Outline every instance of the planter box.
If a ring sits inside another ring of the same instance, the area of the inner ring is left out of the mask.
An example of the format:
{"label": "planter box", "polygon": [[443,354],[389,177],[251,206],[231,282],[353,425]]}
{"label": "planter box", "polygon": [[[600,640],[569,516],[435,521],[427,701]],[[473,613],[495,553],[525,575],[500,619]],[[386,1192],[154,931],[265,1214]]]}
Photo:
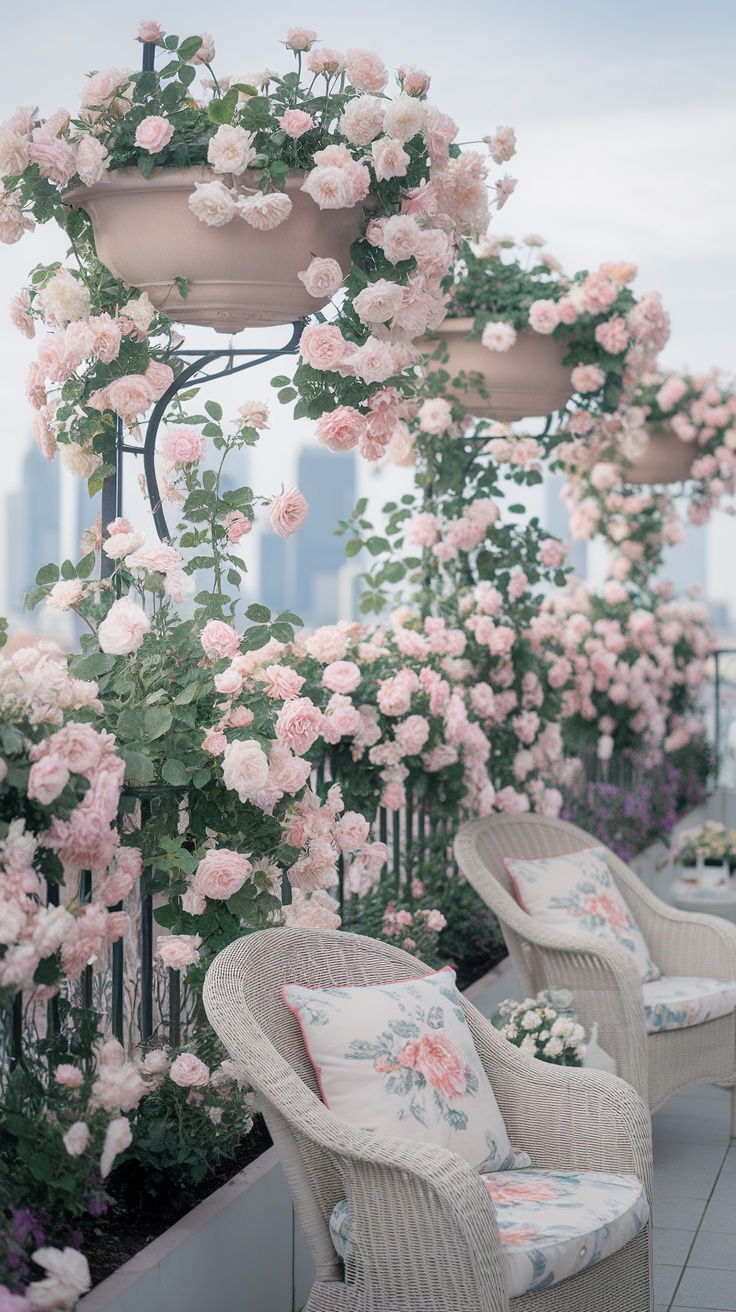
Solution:
{"label": "planter box", "polygon": [[270,1149],[102,1282],[78,1303],[79,1312],[214,1312],[301,1312],[315,1278],[312,1258],[293,1209],[290,1193],[275,1148]]}

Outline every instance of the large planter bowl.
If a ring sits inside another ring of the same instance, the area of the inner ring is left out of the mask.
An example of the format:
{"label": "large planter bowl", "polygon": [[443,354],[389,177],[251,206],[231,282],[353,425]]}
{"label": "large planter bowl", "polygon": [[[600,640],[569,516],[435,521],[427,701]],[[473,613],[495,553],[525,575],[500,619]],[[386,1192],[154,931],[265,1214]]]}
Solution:
{"label": "large planter bowl", "polygon": [[628,484],[666,484],[684,481],[689,478],[692,465],[698,453],[698,448],[695,444],[682,441],[668,424],[647,425],[650,441],[644,454],[621,472],[624,480]]}
{"label": "large planter bowl", "polygon": [[[571,370],[561,364],[566,351],[565,344],[531,329],[520,332],[513,347],[505,352],[489,351],[478,338],[466,339],[473,326],[472,318],[447,318],[435,332],[435,338],[445,343],[449,356],[448,368],[451,374],[478,372],[483,375],[490,399],[485,399],[473,390],[461,394],[469,413],[475,416],[491,418],[507,423],[530,417],[544,416],[564,406],[572,394]],[[419,344],[427,353],[436,349],[437,340],[422,339]]]}
{"label": "large planter bowl", "polygon": [[[346,274],[350,264],[349,249],[360,233],[362,206],[336,210],[321,210],[310,196],[300,190],[304,175],[296,172],[287,178],[286,188],[294,207],[288,218],[272,231],[256,231],[238,215],[221,227],[208,226],[193,215],[187,203],[196,182],[210,182],[217,176],[207,167],[180,169],[156,168],[147,180],[136,167],[114,171],[93,187],[80,186],[65,192],[64,202],[85,210],[91,219],[98,255],[111,272],[124,281],[147,292],[154,305],[182,323],[209,326],[223,333],[235,333],[247,327],[282,325],[319,311],[329,300],[310,296],[296,275],[308,268],[312,255],[334,258]],[[257,187],[259,173],[247,170],[239,181],[250,187]],[[182,298],[174,280],[179,276],[190,282],[189,296]]]}

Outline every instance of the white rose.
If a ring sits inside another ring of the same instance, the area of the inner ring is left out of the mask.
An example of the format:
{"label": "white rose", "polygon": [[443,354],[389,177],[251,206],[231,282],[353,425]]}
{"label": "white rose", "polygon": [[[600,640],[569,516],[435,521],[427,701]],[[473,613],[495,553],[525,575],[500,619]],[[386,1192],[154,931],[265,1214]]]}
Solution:
{"label": "white rose", "polygon": [[236,211],[234,198],[221,181],[214,181],[209,183],[195,183],[195,190],[190,196],[188,201],[189,207],[196,218],[210,226],[223,226],[231,221]]}
{"label": "white rose", "polygon": [[98,630],[98,638],[101,650],[106,654],[127,655],[134,653],[140,648],[145,635],[150,629],[150,621],[141,607],[135,604],[126,597],[116,600]]}
{"label": "white rose", "polygon": [[253,795],[264,788],[268,777],[269,769],[268,758],[258,743],[250,740],[236,740],[228,744],[223,755],[223,776],[226,787],[238,793],[241,802],[248,801]]}
{"label": "white rose", "polygon": [[106,147],[96,138],[90,135],[86,135],[79,141],[76,151],[76,164],[77,172],[83,184],[90,187],[99,182],[109,165],[109,153]]}
{"label": "white rose", "polygon": [[209,142],[208,151],[208,160],[214,170],[221,173],[241,174],[252,162],[256,156],[256,151],[253,146],[254,134],[246,131],[241,127],[223,123]]}
{"label": "white rose", "polygon": [[425,103],[412,96],[403,93],[387,107],[384,117],[383,126],[385,132],[394,139],[403,142],[409,141],[423,130],[426,121],[427,113]]}

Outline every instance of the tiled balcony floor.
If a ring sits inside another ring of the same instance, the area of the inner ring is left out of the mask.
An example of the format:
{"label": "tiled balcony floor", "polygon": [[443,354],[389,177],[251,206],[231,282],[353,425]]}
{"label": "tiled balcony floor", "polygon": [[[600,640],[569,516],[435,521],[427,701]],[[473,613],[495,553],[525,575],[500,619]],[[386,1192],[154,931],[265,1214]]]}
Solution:
{"label": "tiled balcony floor", "polygon": [[[656,1312],[736,1312],[736,1142],[730,1143],[730,1092],[710,1085],[696,1085],[673,1096],[653,1118],[654,1164],[654,1281]],[[505,997],[522,997],[513,971],[508,966],[499,968],[493,979],[470,988],[467,996],[485,1014],[490,1016]]]}

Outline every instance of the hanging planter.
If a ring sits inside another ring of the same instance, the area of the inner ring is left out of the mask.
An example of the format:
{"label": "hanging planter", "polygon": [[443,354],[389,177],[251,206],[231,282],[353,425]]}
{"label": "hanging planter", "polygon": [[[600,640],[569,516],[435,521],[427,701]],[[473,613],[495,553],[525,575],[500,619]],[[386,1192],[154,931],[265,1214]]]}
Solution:
{"label": "hanging planter", "polygon": [[[463,394],[463,402],[472,416],[492,418],[507,423],[530,417],[543,416],[563,407],[572,395],[571,370],[561,363],[568,349],[566,343],[530,330],[520,332],[511,348],[502,352],[487,349],[478,338],[468,338],[475,322],[469,318],[447,318],[435,332],[435,337],[446,346],[449,357],[447,367],[452,377],[461,372],[483,374],[488,399],[472,388]],[[430,352],[436,348],[436,340],[424,339],[420,344],[425,351]]]}
{"label": "hanging planter", "polygon": [[665,484],[683,482],[690,477],[692,465],[698,454],[697,446],[680,438],[669,423],[654,423],[647,425],[649,441],[646,449],[642,455],[622,469],[622,480],[629,484]]}
{"label": "hanging planter", "polygon": [[[98,256],[118,278],[146,292],[154,305],[179,322],[211,327],[228,334],[250,327],[286,324],[323,308],[331,298],[310,296],[297,274],[309,266],[312,255],[336,260],[345,274],[350,266],[350,245],[359,237],[363,210],[359,203],[347,209],[321,210],[311,197],[300,190],[305,174],[293,173],[286,179],[286,193],[294,206],[285,221],[269,231],[257,231],[237,217],[222,226],[206,226],[193,214],[188,202],[197,184],[213,182],[217,175],[205,166],[182,169],[159,168],[146,179],[136,167],[111,172],[97,186],[77,186],[63,195],[66,204],[86,211],[92,223]],[[261,173],[247,169],[247,188],[257,189]],[[177,279],[188,282],[188,295],[182,296]]]}

